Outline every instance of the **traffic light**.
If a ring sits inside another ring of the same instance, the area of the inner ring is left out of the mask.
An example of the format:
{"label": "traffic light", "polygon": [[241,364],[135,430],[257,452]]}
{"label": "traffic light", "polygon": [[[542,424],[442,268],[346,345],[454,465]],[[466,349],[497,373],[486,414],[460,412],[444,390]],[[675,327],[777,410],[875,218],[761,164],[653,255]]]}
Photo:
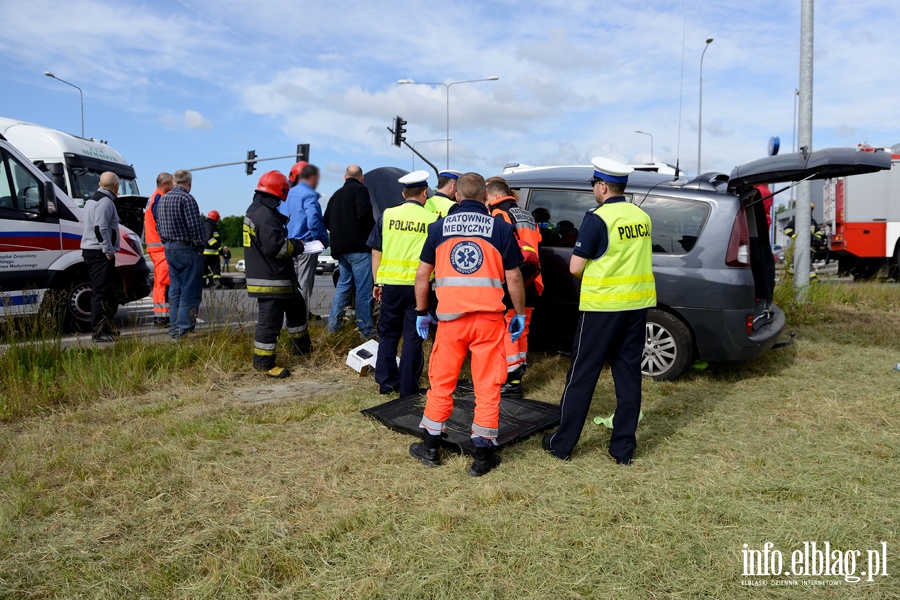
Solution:
{"label": "traffic light", "polygon": [[296,158],[296,162],[309,162],[310,144],[298,144],[297,147]]}
{"label": "traffic light", "polygon": [[247,159],[245,165],[245,171],[247,175],[252,175],[256,168],[256,161],[254,160],[257,156],[255,150],[251,150],[247,152]]}
{"label": "traffic light", "polygon": [[405,140],[405,135],[406,131],[405,126],[408,123],[399,116],[394,117],[393,132],[394,135],[393,140],[393,145],[400,147]]}

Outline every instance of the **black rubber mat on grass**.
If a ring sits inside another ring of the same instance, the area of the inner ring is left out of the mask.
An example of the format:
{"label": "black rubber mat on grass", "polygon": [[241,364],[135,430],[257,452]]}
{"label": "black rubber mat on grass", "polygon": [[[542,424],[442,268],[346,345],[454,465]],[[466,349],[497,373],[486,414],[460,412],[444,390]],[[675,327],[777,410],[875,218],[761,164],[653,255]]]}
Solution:
{"label": "black rubber mat on grass", "polygon": [[[539,432],[555,427],[560,421],[559,405],[526,399],[518,400],[503,399],[500,405],[500,421],[498,443],[501,447],[519,442]],[[425,403],[425,395],[414,395],[392,400],[360,412],[375,419],[390,429],[420,437],[421,433],[419,427]],[[471,439],[471,427],[474,414],[474,395],[469,393],[463,397],[455,397],[453,413],[447,423],[446,434],[443,445],[452,451],[469,455],[475,454],[475,447]],[[466,391],[463,385],[469,382],[460,382],[461,392]]]}

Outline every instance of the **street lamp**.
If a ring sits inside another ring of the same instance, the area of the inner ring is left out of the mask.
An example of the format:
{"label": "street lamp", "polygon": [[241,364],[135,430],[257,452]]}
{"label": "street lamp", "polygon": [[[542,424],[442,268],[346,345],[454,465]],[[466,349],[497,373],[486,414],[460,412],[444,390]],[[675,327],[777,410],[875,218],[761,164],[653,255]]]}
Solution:
{"label": "street lamp", "polygon": [[[429,143],[450,141],[450,138],[439,138],[441,139],[426,140],[422,140],[414,142],[412,146],[414,150],[418,144],[425,143]],[[415,161],[416,155],[413,151],[412,166],[412,170],[415,171]]]}
{"label": "street lamp", "polygon": [[480,79],[449,82],[420,82],[409,79],[403,79],[396,82],[401,85],[440,85],[445,87],[446,91],[446,168],[449,169],[450,143],[450,86],[469,83],[492,81],[500,80],[498,76],[491,76],[486,78]]}
{"label": "street lamp", "polygon": [[635,133],[639,134],[648,135],[650,138],[650,162],[654,164],[653,157],[653,135],[650,133],[639,130],[635,130]]}
{"label": "street lamp", "polygon": [[84,111],[83,92],[81,88],[77,86],[54,75],[52,72],[46,71],[45,76],[55,79],[63,83],[75,88],[79,91],[80,96],[81,114],[81,137],[84,138]]}
{"label": "street lamp", "polygon": [[702,129],[702,102],[703,80],[702,74],[703,64],[703,59],[709,46],[713,41],[712,37],[706,39],[705,47],[701,55],[700,64],[700,71],[699,88],[700,92],[699,97],[698,135],[698,176],[702,173],[701,164]]}

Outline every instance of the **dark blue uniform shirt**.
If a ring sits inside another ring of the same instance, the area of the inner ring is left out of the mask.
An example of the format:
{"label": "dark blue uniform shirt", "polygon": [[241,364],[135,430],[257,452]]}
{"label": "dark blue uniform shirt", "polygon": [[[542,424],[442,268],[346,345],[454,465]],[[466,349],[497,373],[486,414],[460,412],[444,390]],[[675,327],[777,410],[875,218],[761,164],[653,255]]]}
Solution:
{"label": "dark blue uniform shirt", "polygon": [[[602,257],[607,251],[609,247],[608,228],[604,220],[598,215],[592,212],[597,209],[591,209],[584,217],[573,253],[575,255],[590,260],[596,260]],[[615,196],[606,200],[604,204],[609,204],[627,201],[624,196]]]}
{"label": "dark blue uniform shirt", "polygon": [[487,208],[483,203],[472,200],[464,200],[459,203],[454,211],[447,217],[439,219],[428,227],[428,235],[422,250],[420,258],[423,262],[433,265],[436,263],[436,249],[446,238],[457,237],[462,234],[451,232],[444,234],[444,223],[448,218],[455,217],[465,213],[474,213],[481,214],[491,219],[492,224],[490,236],[482,236],[489,239],[490,243],[500,252],[505,270],[511,270],[516,268],[522,263],[524,259],[515,236],[515,228],[500,218],[491,216]]}

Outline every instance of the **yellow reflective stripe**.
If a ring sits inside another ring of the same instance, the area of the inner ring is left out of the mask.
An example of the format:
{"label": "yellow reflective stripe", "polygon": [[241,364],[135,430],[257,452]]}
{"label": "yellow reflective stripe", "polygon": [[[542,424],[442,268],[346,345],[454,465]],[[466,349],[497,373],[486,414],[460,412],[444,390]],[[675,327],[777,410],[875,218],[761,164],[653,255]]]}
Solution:
{"label": "yellow reflective stripe", "polygon": [[419,264],[419,260],[406,260],[387,258],[382,258],[380,265],[382,266],[389,267],[393,266],[400,267],[404,267],[408,268],[410,267],[417,268]]}
{"label": "yellow reflective stripe", "polygon": [[602,277],[584,277],[581,285],[592,287],[600,287],[646,283],[655,283],[654,275],[651,272],[646,274],[638,274],[622,276]]}
{"label": "yellow reflective stripe", "polygon": [[246,289],[250,293],[293,293],[293,287],[271,286],[263,286],[247,285]]}
{"label": "yellow reflective stripe", "polygon": [[532,252],[536,252],[538,251],[534,248],[523,244],[522,249],[527,250]]}
{"label": "yellow reflective stripe", "polygon": [[260,356],[273,356],[277,355],[275,350],[263,350],[258,348],[254,348],[253,351],[254,354]]}
{"label": "yellow reflective stripe", "polygon": [[619,302],[643,300],[656,299],[656,293],[655,289],[652,289],[627,292],[593,293],[583,293],[581,299],[582,303],[598,303]]}
{"label": "yellow reflective stripe", "polygon": [[285,240],[284,244],[276,256],[277,259],[281,259],[293,254],[293,246],[290,240]]}

